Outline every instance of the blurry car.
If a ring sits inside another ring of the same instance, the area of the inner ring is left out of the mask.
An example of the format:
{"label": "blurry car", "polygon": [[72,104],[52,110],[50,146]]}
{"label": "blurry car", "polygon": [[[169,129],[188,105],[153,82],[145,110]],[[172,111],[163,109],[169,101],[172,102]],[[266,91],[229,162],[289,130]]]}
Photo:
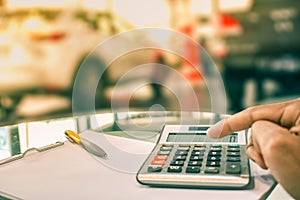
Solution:
{"label": "blurry car", "polygon": [[[119,40],[114,42],[98,54],[92,50],[112,36],[130,30],[135,27],[122,18],[110,12],[92,10],[56,9],[26,9],[22,10],[12,10],[0,14],[3,24],[0,30],[0,97],[6,97],[14,103],[0,101],[0,106],[17,110],[17,116],[24,116],[46,114],[56,109],[62,109],[66,107],[71,107],[71,103],[75,81],[79,81],[77,95],[80,99],[75,102],[75,107],[82,111],[90,111],[91,101],[95,101],[96,108],[110,108],[114,99],[113,107],[128,108],[128,106],[147,108],[158,102],[167,109],[177,110],[179,105],[176,100],[176,92],[163,89],[160,84],[152,84],[153,79],[164,79],[178,86],[178,91],[183,88],[168,74],[164,74],[150,67],[135,71],[130,70],[143,64],[158,63],[170,66],[181,73],[189,81],[195,82],[195,80],[203,82],[198,73],[195,79],[196,69],[185,72],[189,63],[179,56],[166,51],[159,51],[149,48],[139,48],[139,42],[145,42],[143,32],[136,31]],[[130,44],[139,49],[117,57],[109,65],[98,83],[99,74],[107,57],[111,58],[110,53],[114,54],[120,49],[127,49]],[[83,62],[89,66],[80,79],[76,79],[78,71]],[[34,100],[27,94],[35,94],[35,92],[42,93],[47,97],[38,97]],[[95,97],[91,97],[89,90],[98,84]],[[149,37],[149,42],[161,42]],[[92,56],[86,56],[93,51]],[[59,95],[53,97],[48,94]],[[122,39],[127,40],[122,43]],[[200,96],[201,92],[197,92]]]}
{"label": "blurry car", "polygon": [[[86,55],[101,42],[111,35],[133,28],[130,24],[124,22],[116,16],[110,13],[92,13],[88,11],[79,10],[75,11],[71,10],[38,10],[19,10],[7,13],[2,16],[6,29],[2,31],[0,47],[2,47],[0,62],[0,70],[9,73],[11,69],[14,75],[19,74],[14,80],[18,80],[9,88],[5,86],[6,80],[2,77],[3,83],[0,87],[0,91],[7,90],[11,91],[25,88],[42,87],[51,90],[65,90],[70,87],[77,68]],[[25,74],[30,73],[33,77],[21,76],[17,70],[23,70]],[[21,84],[18,84],[23,78],[28,80]],[[1,76],[11,79],[8,75],[4,76],[1,72]],[[34,80],[34,84],[30,82]]]}
{"label": "blurry car", "polygon": [[[0,97],[8,97],[14,101],[19,101],[23,94],[42,91],[47,93],[58,94],[66,94],[71,97],[74,81],[80,65],[89,53],[99,44],[111,36],[134,28],[131,24],[114,14],[109,12],[100,11],[63,9],[27,9],[21,10],[11,10],[0,14],[2,25],[0,32]],[[128,70],[133,66],[144,63],[150,60],[152,55],[151,53],[137,52],[119,59],[121,62],[115,63],[119,66],[110,67],[103,78],[101,84],[107,86],[113,82],[115,82]],[[92,84],[98,84],[96,72],[90,71],[87,75],[85,80],[79,80],[85,83],[95,80]],[[101,64],[102,60],[101,56],[89,57],[94,65]],[[103,98],[109,98],[110,92],[101,91]],[[10,106],[1,101],[0,107]],[[97,71],[97,66],[89,69]]]}

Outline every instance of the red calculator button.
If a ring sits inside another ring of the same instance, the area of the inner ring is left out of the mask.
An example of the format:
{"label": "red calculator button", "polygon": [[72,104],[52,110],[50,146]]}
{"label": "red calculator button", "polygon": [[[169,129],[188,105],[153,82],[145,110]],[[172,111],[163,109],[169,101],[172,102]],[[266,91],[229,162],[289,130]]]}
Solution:
{"label": "red calculator button", "polygon": [[164,155],[156,155],[153,160],[167,160],[168,158],[168,156]]}
{"label": "red calculator button", "polygon": [[153,160],[151,163],[151,165],[164,165],[165,164],[165,160]]}

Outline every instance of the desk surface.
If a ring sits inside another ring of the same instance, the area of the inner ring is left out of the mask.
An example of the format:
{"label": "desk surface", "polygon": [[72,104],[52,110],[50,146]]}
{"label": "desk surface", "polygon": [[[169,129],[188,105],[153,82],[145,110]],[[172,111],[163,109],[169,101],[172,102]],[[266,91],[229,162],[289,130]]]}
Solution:
{"label": "desk surface", "polygon": [[[212,124],[224,117],[226,115],[217,115],[210,113],[200,113],[186,112],[182,113],[178,112],[131,112],[129,113],[121,112],[119,113],[103,113],[50,120],[22,123],[10,126],[0,127],[7,135],[13,134],[8,137],[12,139],[11,143],[15,142],[14,146],[19,144],[20,152],[24,152],[29,148],[36,147],[40,147],[52,144],[58,141],[65,141],[64,132],[67,128],[79,132],[89,129],[93,129],[95,133],[102,131],[112,136],[109,137],[120,136],[116,138],[126,138],[133,141],[140,141],[143,145],[148,143],[149,151],[158,137],[159,132],[164,124]],[[136,190],[137,186],[141,196],[147,189],[138,185],[134,179],[135,175],[127,176],[126,173],[119,176],[122,177],[128,178],[132,181],[134,181],[131,190]],[[184,193],[190,193],[191,196],[202,194],[210,195],[210,192],[190,190],[180,190]],[[152,189],[145,193],[159,191],[160,194],[169,194],[174,193],[174,189],[172,189],[167,191],[163,189]],[[66,152],[75,146],[68,143],[65,143]],[[97,163],[92,163],[94,172],[97,167]],[[95,179],[100,188],[101,186],[101,181]],[[83,154],[81,148],[79,151],[77,148],[78,154]],[[94,162],[87,158],[83,158],[88,162]],[[102,175],[98,173],[97,175],[99,179]],[[237,199],[242,196],[236,196]],[[109,173],[114,173],[111,170]],[[121,187],[122,184],[117,184]],[[7,156],[10,156],[8,152]],[[107,193],[106,195],[111,195]]]}

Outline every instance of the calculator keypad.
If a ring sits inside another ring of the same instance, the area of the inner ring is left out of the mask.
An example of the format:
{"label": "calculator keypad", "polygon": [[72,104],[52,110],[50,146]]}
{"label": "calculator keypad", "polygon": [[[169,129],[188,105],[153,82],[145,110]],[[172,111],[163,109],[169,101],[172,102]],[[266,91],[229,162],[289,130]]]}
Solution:
{"label": "calculator keypad", "polygon": [[176,174],[180,173],[193,174],[217,174],[238,175],[242,174],[243,166],[242,162],[247,158],[241,158],[241,150],[245,150],[245,146],[237,145],[217,145],[205,144],[207,145],[199,144],[192,145],[184,144],[177,145],[161,144],[158,148],[154,153],[153,159],[151,161],[148,166],[148,173],[172,173]]}

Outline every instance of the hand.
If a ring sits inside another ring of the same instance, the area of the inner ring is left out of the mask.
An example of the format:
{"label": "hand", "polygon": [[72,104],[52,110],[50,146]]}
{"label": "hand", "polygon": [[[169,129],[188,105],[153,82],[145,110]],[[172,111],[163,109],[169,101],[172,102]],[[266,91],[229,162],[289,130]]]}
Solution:
{"label": "hand", "polygon": [[208,130],[208,136],[215,138],[222,137],[237,131],[243,130],[251,127],[251,131],[250,140],[246,151],[249,158],[253,160],[261,167],[265,169],[269,168],[271,172],[276,179],[290,194],[296,198],[300,198],[300,190],[298,189],[300,184],[300,103],[300,99],[296,99],[296,100],[275,104],[251,107],[228,118],[219,122]]}

